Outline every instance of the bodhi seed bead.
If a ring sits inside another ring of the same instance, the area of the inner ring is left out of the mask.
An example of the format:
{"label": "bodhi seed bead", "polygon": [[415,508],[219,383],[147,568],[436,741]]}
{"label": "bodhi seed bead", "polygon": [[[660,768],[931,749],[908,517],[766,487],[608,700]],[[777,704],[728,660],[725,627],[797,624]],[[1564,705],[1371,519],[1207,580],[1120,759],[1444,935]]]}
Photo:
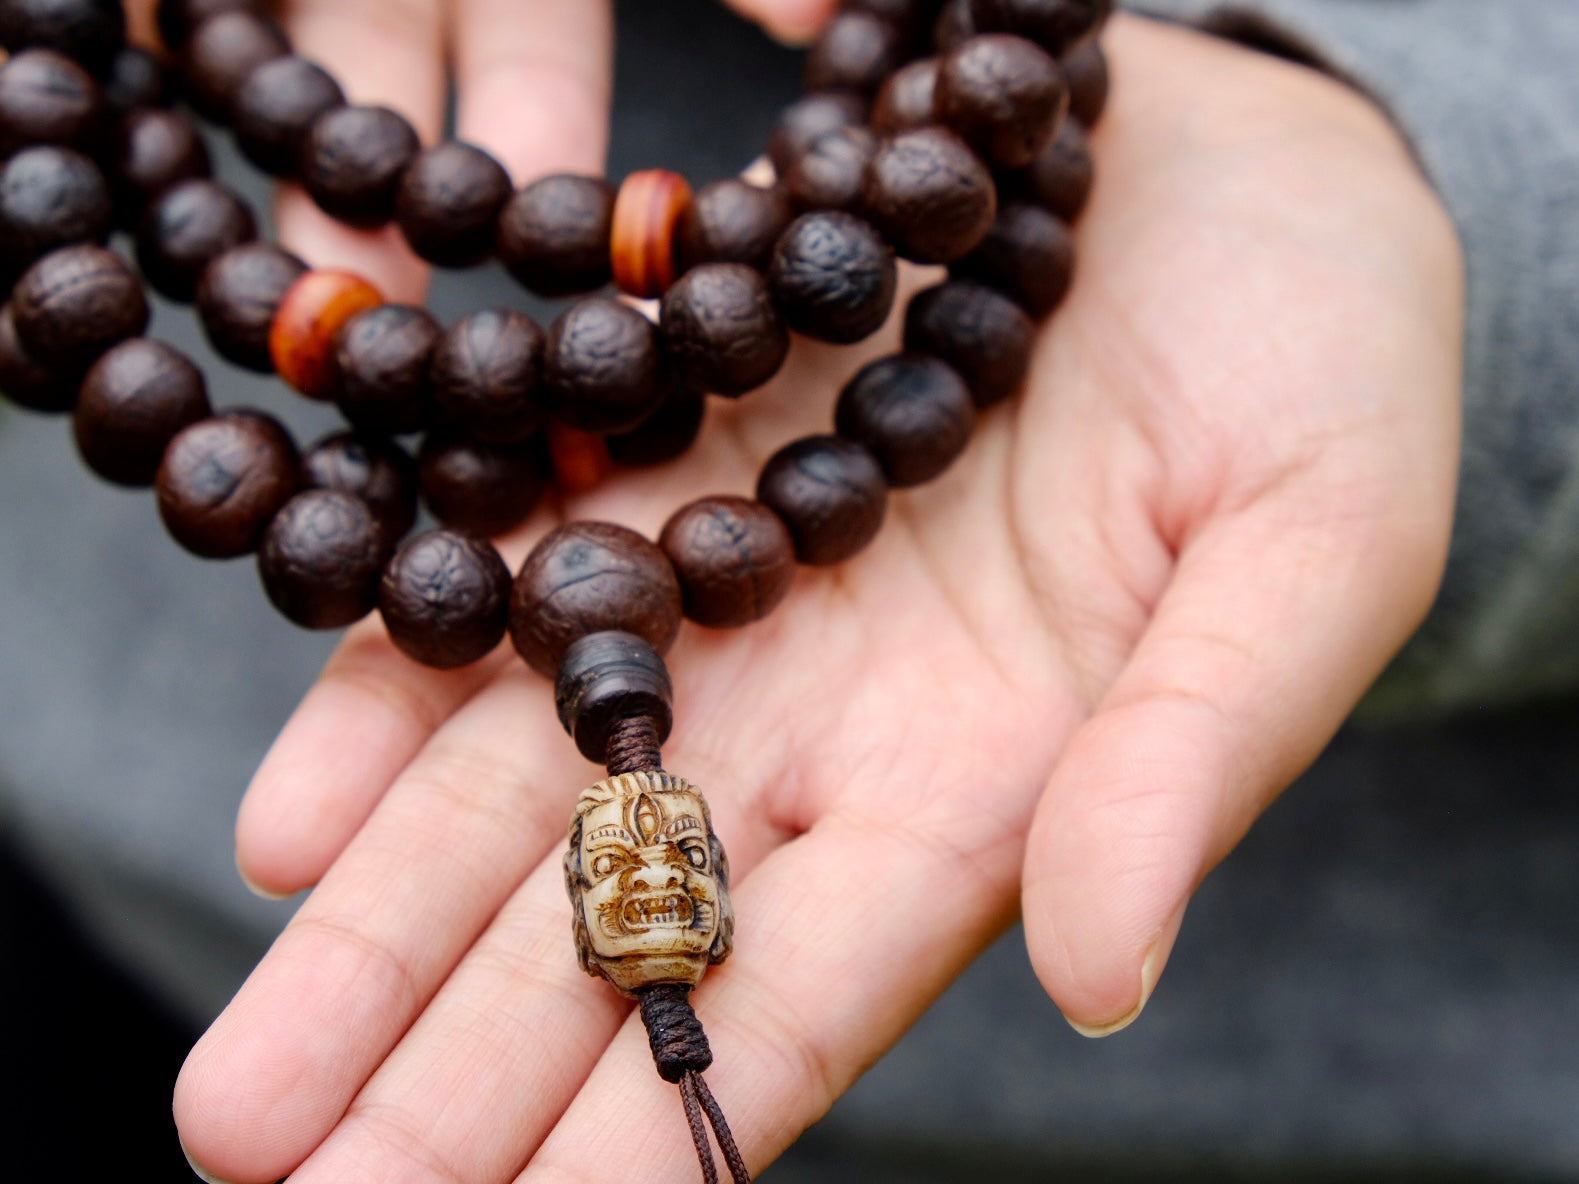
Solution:
{"label": "bodhi seed bead", "polygon": [[867,170],[863,195],[866,213],[904,259],[927,263],[945,263],[961,257],[977,245],[991,226],[996,209],[996,190],[990,173],[970,149],[954,135],[939,127],[927,127],[900,134],[881,145]]}
{"label": "bodhi seed bead", "polygon": [[378,608],[392,641],[410,658],[437,669],[452,669],[477,661],[495,649],[507,629],[511,574],[496,550],[486,542],[454,531],[437,529],[403,542],[384,570],[378,590]]}
{"label": "bodhi seed bead", "polygon": [[31,355],[17,338],[12,307],[9,303],[0,308],[0,393],[19,406],[36,411],[51,413],[67,411],[72,408],[77,396],[81,371],[77,367],[61,363],[45,364]]}
{"label": "bodhi seed bead", "polygon": [[737,497],[717,496],[698,499],[678,509],[663,526],[658,543],[670,560],[681,585],[685,617],[709,627],[738,627],[765,617],[786,597],[794,577],[795,547],[786,526],[770,509],[755,501]]}
{"label": "bodhi seed bead", "polygon": [[510,179],[502,165],[483,149],[452,139],[418,154],[401,175],[395,197],[395,218],[412,251],[434,265],[451,268],[468,267],[485,261],[493,251],[498,214],[511,195]]}
{"label": "bodhi seed bead", "polygon": [[546,466],[538,440],[514,445],[489,446],[446,431],[434,431],[424,439],[417,460],[422,499],[435,518],[448,527],[486,537],[500,536],[525,521],[547,486]]}
{"label": "bodhi seed bead", "polygon": [[544,297],[561,297],[593,291],[608,283],[611,277],[610,240],[615,191],[603,178],[556,173],[531,183],[509,198],[499,214],[494,245],[501,263],[523,286]]}
{"label": "bodhi seed bead", "polygon": [[554,322],[548,335],[543,372],[545,394],[550,412],[566,423],[583,431],[603,434],[632,429],[655,410],[664,393],[660,380],[660,350],[656,327],[638,311],[614,300],[592,297],[577,302]]}
{"label": "bodhi seed bead", "polygon": [[123,113],[138,109],[163,107],[172,101],[174,89],[171,78],[156,56],[141,48],[127,45],[117,52],[103,78],[102,87],[106,102],[114,109]]}
{"label": "bodhi seed bead", "polygon": [[94,364],[82,382],[73,417],[73,432],[79,452],[90,469],[112,483],[132,487],[152,485],[167,445],[180,430],[212,414],[202,373],[185,355],[162,343],[144,338],[135,338],[113,347]]}
{"label": "bodhi seed bead", "polygon": [[768,151],[777,176],[783,177],[796,158],[810,147],[818,137],[837,128],[864,124],[867,106],[858,96],[840,92],[810,94],[782,110],[771,137]]}
{"label": "bodhi seed bead", "polygon": [[0,45],[13,54],[28,48],[46,48],[60,53],[96,72],[107,67],[124,45],[125,17],[120,0],[7,0],[0,8]]}
{"label": "bodhi seed bead", "polygon": [[780,517],[794,541],[796,557],[800,563],[819,566],[834,565],[856,554],[876,537],[886,513],[887,487],[881,467],[869,451],[861,445],[836,436],[811,436],[789,443],[768,459],[758,479],[756,498]]}
{"label": "bodhi seed bead", "polygon": [[307,397],[323,400],[333,398],[336,373],[333,363],[334,339],[340,328],[354,315],[382,303],[382,296],[369,282],[351,273],[327,270],[309,270],[293,283],[281,299],[269,332],[270,355],[279,377]]}
{"label": "bodhi seed bead", "polygon": [[871,116],[872,128],[881,135],[892,135],[934,122],[934,100],[939,62],[938,57],[929,57],[908,63],[889,77],[878,93]]}
{"label": "bodhi seed bead", "polygon": [[939,54],[949,52],[978,33],[971,14],[972,0],[947,0],[938,15],[933,32],[933,46]]}
{"label": "bodhi seed bead", "polygon": [[970,0],[970,15],[974,28],[980,33],[997,32],[1012,33],[1034,41],[1050,54],[1060,56],[1081,39],[1095,32],[1112,10],[1112,0]]}
{"label": "bodhi seed bead", "polygon": [[299,167],[303,145],[314,122],[323,114],[346,104],[345,96],[336,80],[318,65],[294,54],[269,59],[248,73],[235,90],[231,104],[232,130],[238,147],[253,164],[275,177],[294,177]]}
{"label": "bodhi seed bead", "polygon": [[835,427],[840,436],[864,445],[880,463],[889,487],[902,488],[928,482],[946,470],[966,447],[974,422],[974,409],[964,381],[944,361],[921,354],[899,354],[877,359],[861,369],[843,389],[835,408]]}
{"label": "bodhi seed bead", "polygon": [[109,169],[118,215],[122,225],[133,226],[141,217],[149,203],[161,193],[181,181],[209,177],[210,157],[194,121],[185,112],[142,108],[126,113],[110,151]]}
{"label": "bodhi seed bead", "polygon": [[257,9],[260,0],[160,0],[156,7],[158,28],[165,47],[172,51],[179,51],[192,31],[209,18],[221,13],[238,11],[249,12]]}
{"label": "bodhi seed bead", "polygon": [[690,269],[663,297],[659,322],[665,357],[679,382],[689,388],[734,397],[759,387],[777,373],[789,350],[789,334],[773,303],[766,281],[760,272],[742,264],[711,263]]}
{"label": "bodhi seed bead", "polygon": [[1052,143],[1022,172],[1008,175],[999,182],[1005,196],[1021,196],[1038,203],[1066,222],[1074,220],[1085,207],[1094,179],[1094,168],[1085,133],[1075,120],[1066,120]]}
{"label": "bodhi seed bead", "polygon": [[265,62],[289,54],[290,44],[275,22],[254,11],[237,10],[213,15],[196,26],[187,38],[181,54],[187,93],[197,111],[212,122],[223,124],[229,120],[232,99],[248,75]]}
{"label": "bodhi seed bead", "polygon": [[141,334],[149,319],[149,309],[141,282],[117,254],[97,246],[77,245],[62,248],[42,257],[18,280],[11,298],[17,336],[27,351],[46,363],[58,360],[82,367],[117,342]]}
{"label": "bodhi seed bead", "polygon": [[0,65],[0,158],[39,143],[75,148],[92,155],[106,129],[108,109],[97,83],[81,66],[61,54],[47,49],[30,49],[17,54]]}
{"label": "bodhi seed bead", "polygon": [[367,505],[382,532],[386,550],[392,549],[411,527],[416,519],[418,478],[415,463],[402,447],[386,439],[353,432],[339,432],[323,438],[301,457],[300,481],[303,488],[334,490],[355,496]]}
{"label": "bodhi seed bead", "polygon": [[690,185],[677,173],[655,169],[631,173],[621,185],[613,207],[610,237],[611,270],[615,284],[625,293],[642,299],[660,296],[675,281],[675,226],[691,198]]}
{"label": "bodhi seed bead", "polygon": [[830,343],[849,344],[867,337],[884,323],[892,306],[898,275],[892,251],[868,222],[842,211],[827,211],[805,214],[790,224],[776,244],[768,275],[774,299],[788,326],[798,332]]}
{"label": "bodhi seed bead", "polygon": [[384,537],[368,506],[351,494],[329,489],[310,489],[294,495],[270,521],[259,546],[257,560],[260,577],[269,600],[290,621],[309,629],[342,628],[362,618],[374,607],[385,550]]}
{"label": "bodhi seed bead", "polygon": [[516,443],[541,430],[547,417],[539,394],[543,365],[544,333],[528,316],[506,309],[485,309],[462,318],[442,334],[434,347],[430,367],[432,400],[446,422],[480,442],[502,444]]}
{"label": "bodhi seed bead", "polygon": [[917,293],[906,308],[903,338],[904,349],[937,357],[954,369],[964,380],[977,407],[982,409],[1010,396],[1023,384],[1035,336],[1035,324],[1013,301],[987,287],[967,280],[950,280]]}
{"label": "bodhi seed bead", "polygon": [[211,180],[197,179],[178,183],[156,198],[140,220],[136,238],[136,253],[139,266],[150,286],[169,299],[187,303],[194,299],[199,281],[207,265],[229,250],[256,238],[256,223],[249,207],[229,188]]}
{"label": "bodhi seed bead", "polygon": [[605,443],[610,460],[619,464],[640,467],[660,464],[681,456],[697,438],[704,418],[706,397],[702,391],[670,381],[665,384],[667,392],[657,410],[630,431],[606,436]]}
{"label": "bodhi seed bead", "polygon": [[660,745],[672,730],[672,684],[664,661],[640,635],[614,630],[592,633],[573,642],[566,652],[556,679],[555,701],[558,717],[584,757],[599,764],[607,759],[610,737],[617,722],[640,716],[652,721]]}
{"label": "bodhi seed bead", "polygon": [[675,227],[676,263],[682,272],[705,262],[741,263],[762,270],[767,267],[776,240],[795,214],[780,189],[759,187],[734,177],[713,182],[694,193]]}
{"label": "bodhi seed bead", "polygon": [[286,293],[307,271],[306,264],[294,255],[271,243],[249,242],[226,251],[207,264],[198,283],[195,302],[206,338],[219,355],[238,366],[260,373],[271,373],[275,370],[269,347],[270,328]]}
{"label": "bodhi seed bead", "polygon": [[1050,141],[1068,105],[1068,88],[1056,61],[1031,41],[1007,34],[987,34],[969,39],[942,58],[937,75],[935,104],[938,121],[949,127],[995,167],[1012,168],[1027,165]]}
{"label": "bodhi seed bead", "polygon": [[878,146],[878,139],[866,128],[850,127],[835,130],[820,137],[793,163],[784,177],[783,188],[796,210],[840,209],[859,214],[861,210],[863,184],[866,170]]}
{"label": "bodhi seed bead", "polygon": [[402,174],[421,149],[417,134],[405,117],[388,108],[376,106],[349,106],[330,109],[314,122],[303,145],[300,177],[310,196],[327,214],[356,228],[375,229],[393,218],[396,190]]}
{"label": "bodhi seed bead", "polygon": [[1041,207],[1026,203],[1011,203],[1001,210],[991,230],[974,251],[952,264],[951,274],[984,283],[1001,291],[1016,301],[1034,318],[1046,317],[1064,298],[1072,280],[1075,257],[1071,235],[1065,224]]}
{"label": "bodhi seed bead", "polygon": [[276,419],[258,412],[240,411],[194,423],[179,431],[166,449],[154,481],[160,515],[173,538],[189,551],[203,558],[232,558],[254,551],[274,514],[296,492],[298,459],[291,437]]}
{"label": "bodhi seed bead", "polygon": [[101,243],[109,234],[112,220],[111,200],[102,175],[91,160],[70,149],[42,146],[22,150],[0,169],[0,264],[0,270],[14,275],[44,254],[59,247],[81,242]]}
{"label": "bodhi seed bead", "polygon": [[350,424],[367,431],[394,434],[418,431],[432,419],[432,399],[429,371],[434,349],[443,331],[427,310],[409,305],[379,305],[358,313],[345,323],[334,338],[333,364],[336,376],[332,384],[336,404]]}
{"label": "bodhi seed bead", "polygon": [[1069,114],[1087,128],[1095,126],[1106,106],[1109,91],[1110,79],[1106,56],[1099,42],[1093,39],[1078,46],[1064,55],[1059,63],[1070,90]]}
{"label": "bodhi seed bead", "polygon": [[826,24],[807,54],[804,69],[804,83],[806,91],[848,91],[870,96],[900,63],[902,47],[900,36],[890,24],[867,12],[843,11]]}

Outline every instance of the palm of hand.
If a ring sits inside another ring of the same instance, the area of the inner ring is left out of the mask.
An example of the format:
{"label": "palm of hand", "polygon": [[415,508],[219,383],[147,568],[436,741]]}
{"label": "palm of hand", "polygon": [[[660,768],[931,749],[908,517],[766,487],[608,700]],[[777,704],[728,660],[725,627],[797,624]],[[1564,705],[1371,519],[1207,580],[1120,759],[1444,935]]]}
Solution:
{"label": "palm of hand", "polygon": [[[705,787],[736,872],[737,954],[700,989],[698,1007],[720,1059],[710,1075],[753,1162],[765,1162],[826,1107],[1013,915],[1022,871],[1032,960],[1061,1007],[1088,1027],[1128,1019],[1154,984],[1190,891],[1280,787],[1309,760],[1423,610],[1439,572],[1452,483],[1457,304],[1452,252],[1427,197],[1373,113],[1331,84],[1179,34],[1119,27],[1113,56],[1128,64],[1098,144],[1100,184],[1080,233],[1080,277],[1067,303],[1044,329],[1025,395],[983,417],[966,456],[937,483],[893,498],[888,523],[869,551],[837,569],[804,571],[784,607],[741,634],[687,630],[671,655],[679,725],[665,753],[672,768]],[[556,728],[546,683],[504,658],[456,676],[416,671],[367,626],[347,644],[262,771],[242,815],[242,865],[270,887],[322,884],[187,1066],[177,1104],[184,1138],[206,1167],[236,1180],[295,1173],[488,1180],[576,1173],[689,1177],[695,1169],[672,1093],[652,1075],[643,1036],[617,997],[583,980],[571,952],[557,864],[570,795],[594,775]],[[863,358],[892,347],[892,332],[860,353],[803,345],[772,387],[716,412],[698,451],[672,468],[625,479],[570,506],[570,517],[612,517],[652,534],[671,509],[706,492],[747,492],[765,456],[793,436],[827,429],[831,394]],[[1148,70],[1212,75],[1222,58],[1263,77],[1185,108]]]}

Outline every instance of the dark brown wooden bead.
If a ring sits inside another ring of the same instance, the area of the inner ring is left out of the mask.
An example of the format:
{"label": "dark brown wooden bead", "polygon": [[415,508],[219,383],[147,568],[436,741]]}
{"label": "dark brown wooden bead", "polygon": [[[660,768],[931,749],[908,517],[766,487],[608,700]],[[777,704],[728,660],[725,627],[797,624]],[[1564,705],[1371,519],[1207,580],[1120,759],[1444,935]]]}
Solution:
{"label": "dark brown wooden bead", "polygon": [[289,54],[289,41],[274,22],[256,11],[236,10],[210,16],[195,27],[187,38],[181,55],[187,94],[194,108],[212,122],[223,124],[229,120],[232,99],[248,75],[265,62]]}
{"label": "dark brown wooden bead", "polygon": [[108,108],[97,82],[78,64],[62,54],[46,49],[23,50],[0,65],[0,157],[6,157],[32,145],[47,144],[78,149],[91,155],[98,148],[108,125]]}
{"label": "dark brown wooden bead", "polygon": [[958,457],[968,443],[975,419],[971,397],[962,378],[947,364],[931,355],[904,353],[880,358],[864,366],[844,387],[835,408],[835,428],[840,436],[864,445],[878,461],[891,488],[901,488],[922,484],[938,476]]}
{"label": "dark brown wooden bead", "polygon": [[85,242],[102,243],[110,232],[113,212],[109,192],[99,169],[89,159],[70,149],[42,146],[21,150],[0,169],[0,270],[12,277],[43,255],[59,247]]}
{"label": "dark brown wooden bead", "polygon": [[878,533],[886,512],[887,486],[880,465],[865,447],[837,436],[809,436],[790,443],[771,456],[762,469],[756,488],[756,499],[778,515],[794,540],[796,558],[803,564],[822,566],[839,563],[861,551]]}
{"label": "dark brown wooden bead", "polygon": [[209,177],[211,169],[208,151],[193,119],[184,112],[158,109],[141,109],[129,112],[122,121],[111,148],[109,171],[119,221],[125,226],[134,226],[154,198],[180,181]]}
{"label": "dark brown wooden bead", "polygon": [[903,45],[899,32],[890,24],[867,12],[842,11],[826,24],[806,55],[803,82],[807,91],[847,91],[871,95],[900,64]]}
{"label": "dark brown wooden bead", "polygon": [[417,513],[418,481],[415,461],[402,447],[383,437],[353,432],[339,432],[318,441],[301,458],[300,481],[303,488],[335,490],[355,496],[366,504],[382,531],[386,552],[393,549],[412,527]]}
{"label": "dark brown wooden bead", "polygon": [[678,633],[682,615],[679,583],[667,558],[657,546],[633,530],[607,522],[575,521],[558,527],[543,538],[529,554],[515,580],[511,595],[510,631],[515,647],[531,668],[554,678],[567,649],[578,639],[597,632],[614,629],[638,635],[660,653],[666,651]]}
{"label": "dark brown wooden bead", "polygon": [[633,429],[606,437],[605,443],[610,459],[622,465],[642,467],[664,463],[682,455],[698,437],[704,417],[706,397],[702,391],[671,381],[665,381],[665,394],[657,409]]}
{"label": "dark brown wooden bead", "polygon": [[493,253],[498,215],[512,192],[509,175],[496,159],[480,148],[452,139],[419,153],[403,173],[396,190],[395,217],[408,243],[419,257],[444,268],[468,267],[485,261]]}
{"label": "dark brown wooden bead", "polygon": [[950,280],[918,292],[907,306],[903,339],[904,349],[937,357],[954,369],[964,380],[977,407],[982,409],[1015,394],[1024,380],[1035,338],[1035,325],[1019,306],[993,289],[967,280]]}
{"label": "dark brown wooden bead", "polygon": [[940,59],[934,102],[937,118],[967,142],[987,162],[999,168],[1018,168],[1027,164],[1050,143],[1067,108],[1070,92],[1056,61],[1034,43],[1011,34],[986,34],[968,40]]}
{"label": "dark brown wooden bead", "polygon": [[125,113],[135,110],[164,107],[173,101],[175,89],[171,75],[153,54],[137,46],[126,45],[119,50],[112,60],[102,82],[104,97],[113,110]]}
{"label": "dark brown wooden bead", "polygon": [[34,411],[57,413],[71,410],[75,402],[81,377],[81,368],[66,362],[45,363],[32,356],[17,337],[12,308],[9,303],[0,308],[0,393],[17,405]]}
{"label": "dark brown wooden bead", "polygon": [[186,355],[158,341],[137,337],[114,347],[98,360],[83,379],[73,418],[73,433],[80,454],[90,469],[112,483],[131,487],[152,485],[167,445],[180,430],[213,414],[202,373]]}
{"label": "dark brown wooden bead", "polygon": [[431,360],[443,331],[435,319],[422,308],[404,305],[380,305],[354,315],[336,334],[333,357],[337,378],[333,384],[334,399],[348,422],[366,431],[397,434],[421,430],[432,420],[432,401],[429,371]]}
{"label": "dark brown wooden bead", "polygon": [[500,536],[526,520],[547,486],[547,468],[542,449],[537,440],[515,445],[488,446],[447,431],[434,431],[425,438],[418,455],[419,480],[423,500],[436,519],[448,527],[486,537]]}
{"label": "dark brown wooden bead", "polygon": [[231,98],[230,113],[233,134],[240,151],[261,170],[279,177],[296,177],[300,165],[303,146],[314,122],[326,112],[344,105],[347,99],[336,80],[316,63],[291,53],[264,61],[242,79]]}
{"label": "dark brown wooden bead", "polygon": [[179,51],[191,32],[210,17],[226,12],[253,12],[259,9],[261,0],[159,0],[157,7],[157,23],[161,38],[168,50]]}
{"label": "dark brown wooden bead", "polygon": [[1015,34],[1033,41],[1055,57],[1062,55],[1077,42],[1095,32],[1111,11],[1113,0],[970,0],[971,21],[980,33],[999,32]]}
{"label": "dark brown wooden bead", "polygon": [[791,165],[783,180],[783,190],[797,212],[825,209],[841,209],[860,215],[865,172],[878,147],[878,139],[866,128],[850,127],[835,130],[820,137]]}
{"label": "dark brown wooden bead", "polygon": [[289,499],[269,523],[258,548],[258,569],[267,597],[286,618],[307,629],[333,629],[350,625],[370,612],[375,605],[386,548],[383,535],[369,507],[354,495],[327,488],[302,491]]}
{"label": "dark brown wooden bead", "polygon": [[1085,133],[1077,121],[1065,120],[1054,140],[1027,169],[1007,175],[1000,180],[1000,187],[1006,198],[1013,196],[1037,202],[1066,222],[1077,218],[1086,204],[1094,179],[1094,168]]}
{"label": "dark brown wooden bead", "polygon": [[712,182],[695,192],[675,227],[676,264],[683,271],[706,262],[742,263],[765,271],[776,240],[795,214],[781,191],[752,185],[735,177]]}
{"label": "dark brown wooden bead", "polygon": [[45,363],[57,360],[84,367],[116,342],[140,335],[148,323],[149,307],[139,279],[117,254],[97,246],[79,245],[62,248],[42,257],[27,270],[13,289],[12,304],[18,338],[27,351]]}
{"label": "dark brown wooden bead", "polygon": [[664,393],[660,380],[660,351],[656,327],[638,311],[614,300],[592,297],[577,302],[554,322],[549,331],[543,371],[548,409],[561,420],[584,431],[606,434],[630,429],[654,412]]}
{"label": "dark brown wooden bead", "polygon": [[889,136],[934,122],[934,100],[939,61],[938,57],[927,57],[908,63],[890,76],[879,91],[872,110],[871,123],[874,130],[882,135]]}
{"label": "dark brown wooden bead", "polygon": [[495,548],[486,542],[455,531],[434,530],[405,541],[386,566],[379,585],[378,607],[393,643],[413,660],[438,669],[453,669],[481,659],[499,645],[507,626],[511,573]]}
{"label": "dark brown wooden bead", "polygon": [[1037,319],[1049,314],[1064,298],[1072,281],[1075,258],[1072,238],[1066,225],[1040,206],[1027,203],[1010,203],[1000,211],[991,230],[974,251],[952,264],[951,274],[981,282],[1002,291]]}
{"label": "dark brown wooden bead", "polygon": [[540,179],[519,190],[506,202],[498,217],[495,246],[500,261],[523,286],[544,297],[561,297],[595,291],[611,280],[610,241],[615,191],[603,178],[557,173]]}
{"label": "dark brown wooden bead", "polygon": [[306,264],[296,256],[270,243],[250,242],[231,248],[211,261],[203,272],[196,290],[196,305],[205,335],[215,351],[230,362],[259,373],[273,373],[274,367],[269,344],[270,329],[285,295],[307,269]]}
{"label": "dark brown wooden bead", "polygon": [[577,640],[567,649],[556,680],[555,700],[558,717],[584,757],[598,764],[607,761],[609,742],[617,722],[640,716],[652,721],[660,745],[672,730],[672,684],[662,657],[641,637],[624,631],[595,632]]}
{"label": "dark brown wooden bead", "polygon": [[976,35],[978,31],[971,15],[972,0],[947,0],[935,21],[933,32],[933,45],[936,52],[942,54],[949,52],[963,42]]}
{"label": "dark brown wooden bead", "polygon": [[330,109],[314,122],[303,147],[301,178],[310,196],[326,213],[350,225],[368,229],[382,226],[394,216],[395,193],[402,174],[421,149],[417,134],[405,118],[389,108],[374,106],[348,106]]}
{"label": "dark brown wooden bead", "polygon": [[462,318],[444,332],[434,348],[430,368],[433,401],[444,420],[473,438],[486,443],[507,444],[518,442],[541,430],[547,419],[540,391],[543,369],[544,333],[528,316],[506,309],[485,309]]}
{"label": "dark brown wooden bead", "polygon": [[941,0],[844,0],[842,7],[845,11],[864,12],[876,17],[892,27],[899,36],[907,52],[928,43],[932,28],[941,6]]}
{"label": "dark brown wooden bead", "polygon": [[840,92],[827,92],[808,95],[786,107],[780,115],[771,137],[768,151],[777,176],[782,177],[797,158],[821,135],[841,127],[862,125],[866,121],[867,105],[859,96]]}
{"label": "dark brown wooden bead", "polygon": [[335,340],[340,329],[356,314],[384,303],[379,291],[355,273],[312,268],[297,279],[281,298],[269,334],[270,357],[280,378],[311,399],[332,400],[338,375],[335,363]]}
{"label": "dark brown wooden bead", "polygon": [[29,48],[44,48],[58,52],[97,72],[107,68],[125,42],[125,17],[120,0],[7,0],[0,8],[0,45],[13,54]]}
{"label": "dark brown wooden bead", "polygon": [[897,270],[892,251],[868,222],[840,210],[809,213],[793,221],[776,244],[768,275],[775,302],[788,325],[797,332],[825,341],[843,344],[859,341],[881,327],[891,309],[897,282]]}
{"label": "dark brown wooden bead", "polygon": [[789,333],[775,307],[765,277],[753,268],[736,263],[711,263],[691,269],[663,296],[659,322],[665,357],[681,385],[734,398],[760,386],[778,372],[789,350]]}
{"label": "dark brown wooden bead", "polygon": [[673,566],[681,586],[685,617],[708,627],[739,627],[763,618],[784,599],[793,581],[796,551],[788,530],[776,514],[758,502],[729,495],[702,498],[681,507],[665,523],[658,542]]}
{"label": "dark brown wooden bead", "polygon": [[866,213],[900,256],[916,262],[943,263],[959,258],[977,245],[991,226],[996,210],[996,190],[991,174],[965,143],[942,127],[924,127],[898,135],[880,146],[867,171],[863,196]]}
{"label": "dark brown wooden bead", "polygon": [[170,441],[156,475],[155,487],[160,515],[172,537],[190,552],[205,558],[233,558],[255,550],[272,518],[297,489],[298,453],[287,431],[277,420],[260,412],[239,411],[189,424]]}
{"label": "dark brown wooden bead", "polygon": [[139,267],[150,286],[169,299],[182,302],[194,300],[199,281],[208,265],[228,250],[257,238],[256,222],[249,207],[233,190],[213,180],[197,179],[177,183],[154,200],[141,219],[136,236],[136,251]]}
{"label": "dark brown wooden bead", "polygon": [[1106,56],[1099,42],[1093,39],[1078,45],[1063,56],[1060,65],[1070,89],[1070,115],[1087,129],[1096,125],[1106,107],[1110,86],[1110,76]]}

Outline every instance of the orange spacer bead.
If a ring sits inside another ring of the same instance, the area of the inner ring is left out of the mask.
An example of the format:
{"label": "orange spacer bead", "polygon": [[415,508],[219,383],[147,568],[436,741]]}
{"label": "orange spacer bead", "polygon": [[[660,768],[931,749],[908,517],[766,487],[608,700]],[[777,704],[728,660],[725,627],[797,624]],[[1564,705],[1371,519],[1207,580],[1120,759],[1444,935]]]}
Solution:
{"label": "orange spacer bead", "polygon": [[551,419],[547,431],[547,441],[556,488],[565,493],[585,492],[599,485],[612,472],[613,464],[603,438]]}
{"label": "orange spacer bead", "polygon": [[674,227],[691,199],[691,188],[683,177],[670,171],[653,169],[632,173],[622,182],[613,207],[610,240],[611,268],[616,285],[625,293],[640,298],[660,297],[675,280]]}
{"label": "orange spacer bead", "polygon": [[328,400],[334,397],[332,359],[335,334],[355,314],[384,303],[382,295],[371,283],[353,273],[330,270],[309,270],[288,288],[275,313],[269,332],[269,347],[272,362],[280,377],[297,391],[313,399]]}

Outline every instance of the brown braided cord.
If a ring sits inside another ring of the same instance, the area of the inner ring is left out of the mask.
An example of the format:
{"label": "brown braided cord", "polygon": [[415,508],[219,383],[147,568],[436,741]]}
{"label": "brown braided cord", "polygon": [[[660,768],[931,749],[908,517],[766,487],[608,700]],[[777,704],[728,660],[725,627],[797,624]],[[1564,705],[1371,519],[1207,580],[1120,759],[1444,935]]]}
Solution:
{"label": "brown braided cord", "polygon": [[687,1073],[680,1082],[680,1090],[692,1138],[703,1173],[704,1184],[718,1184],[717,1168],[712,1155],[697,1088],[700,1077],[693,1073]]}
{"label": "brown braided cord", "polygon": [[702,1077],[699,1073],[691,1073],[688,1078],[694,1080],[694,1085],[713,1131],[716,1140],[731,1174],[733,1184],[751,1184],[751,1177],[741,1153],[733,1138],[722,1110]]}
{"label": "brown braided cord", "polygon": [[606,749],[606,763],[608,774],[614,776],[631,772],[652,772],[661,770],[661,746],[655,721],[649,716],[639,715],[619,719],[611,728]]}

